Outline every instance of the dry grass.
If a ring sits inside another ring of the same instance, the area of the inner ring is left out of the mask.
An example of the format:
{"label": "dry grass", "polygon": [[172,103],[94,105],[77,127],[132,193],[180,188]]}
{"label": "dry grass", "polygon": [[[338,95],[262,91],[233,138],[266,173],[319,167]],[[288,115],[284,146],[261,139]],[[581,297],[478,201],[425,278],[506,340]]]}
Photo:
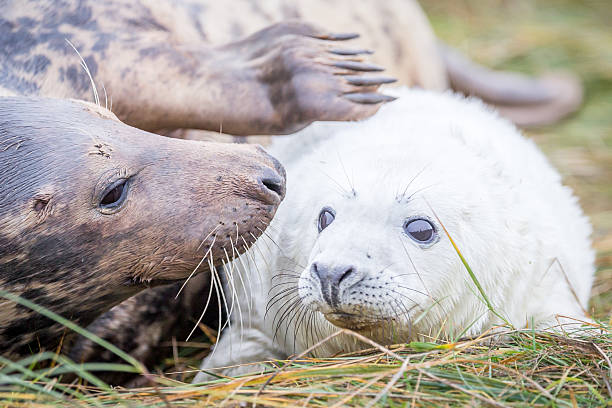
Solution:
{"label": "dry grass", "polygon": [[[280,407],[299,406],[317,407],[324,406],[464,406],[469,405],[514,406],[604,406],[612,401],[610,379],[612,347],[612,330],[604,328],[604,334],[594,337],[569,337],[529,331],[507,333],[503,340],[486,334],[478,339],[446,343],[411,343],[387,348],[379,347],[356,354],[324,359],[301,359],[269,362],[270,369],[263,374],[234,378],[221,378],[204,385],[191,385],[172,379],[182,375],[189,380],[195,371],[189,369],[164,375],[149,375],[155,386],[131,389],[81,386],[76,381],[62,389],[50,379],[52,371],[65,366],[61,364],[50,369],[28,370],[18,363],[19,369],[7,367],[0,369],[0,396],[11,406],[101,405],[156,406],[276,406]],[[17,377],[18,371],[22,372],[20,380],[29,384],[18,386],[3,383],[7,376]]]}

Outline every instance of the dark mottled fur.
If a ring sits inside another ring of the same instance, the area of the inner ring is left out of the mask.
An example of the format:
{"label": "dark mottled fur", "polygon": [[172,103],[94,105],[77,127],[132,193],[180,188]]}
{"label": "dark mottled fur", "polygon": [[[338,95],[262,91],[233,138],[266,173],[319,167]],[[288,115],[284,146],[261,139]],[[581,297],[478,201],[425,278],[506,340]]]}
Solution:
{"label": "dark mottled fur", "polygon": [[[208,296],[210,282],[207,275],[201,274],[191,278],[177,299],[182,283],[168,285],[145,291],[129,299],[111,310],[95,321],[88,329],[105,339],[119,346],[148,367],[154,368],[164,357],[172,356],[172,340],[183,342],[197,323],[203,308],[203,302]],[[80,337],[70,352],[70,357],[77,361],[118,362],[117,356],[87,339]],[[100,377],[111,384],[122,384],[132,379],[134,375],[130,373],[101,373]],[[215,329],[218,320],[216,314],[218,309],[214,299],[202,321]]]}
{"label": "dark mottled fur", "polygon": [[[289,133],[317,119],[354,120],[373,114],[387,97],[373,93],[381,82],[372,86],[353,86],[344,80],[344,75],[357,75],[364,71],[373,71],[364,64],[356,70],[333,67],[336,61],[359,58],[358,54],[351,56],[339,56],[331,52],[332,46],[342,46],[336,41],[324,41],[342,38],[308,24],[295,22],[276,24],[253,35],[227,44],[210,44],[202,30],[204,6],[188,1],[161,1],[152,3],[136,0],[92,1],[8,0],[0,17],[0,85],[5,91],[20,95],[43,95],[91,100],[91,84],[70,41],[80,53],[104,100],[104,90],[112,99],[113,112],[125,123],[147,130],[186,128],[218,130],[221,125],[225,132],[240,134]],[[367,103],[356,103],[343,96],[360,91],[370,95]]]}

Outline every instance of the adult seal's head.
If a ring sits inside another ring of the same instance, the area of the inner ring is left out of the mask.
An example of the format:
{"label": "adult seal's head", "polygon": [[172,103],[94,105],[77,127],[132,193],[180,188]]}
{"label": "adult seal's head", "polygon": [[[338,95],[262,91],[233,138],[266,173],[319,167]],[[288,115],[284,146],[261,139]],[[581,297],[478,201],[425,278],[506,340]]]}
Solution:
{"label": "adult seal's head", "polygon": [[[110,112],[91,104],[76,101],[38,98],[0,97],[0,288],[35,302],[79,323],[85,325],[114,305],[148,286],[185,278],[195,270],[202,271],[245,250],[266,228],[284,194],[284,171],[277,161],[256,146],[194,142],[165,138],[130,127],[120,122]],[[1,353],[37,351],[40,345],[50,347],[61,338],[62,327],[36,313],[5,300],[0,300],[0,349]]]}

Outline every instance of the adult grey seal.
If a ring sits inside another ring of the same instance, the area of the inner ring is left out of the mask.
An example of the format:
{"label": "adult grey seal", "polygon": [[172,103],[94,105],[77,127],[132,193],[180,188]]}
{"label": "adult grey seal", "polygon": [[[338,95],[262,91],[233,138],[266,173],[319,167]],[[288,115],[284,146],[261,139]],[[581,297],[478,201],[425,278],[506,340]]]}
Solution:
{"label": "adult grey seal", "polygon": [[[206,271],[226,257],[226,251],[244,251],[267,226],[284,194],[284,171],[281,165],[258,146],[195,142],[166,138],[125,125],[109,112],[94,105],[78,101],[47,98],[0,97],[0,289],[41,305],[81,325],[86,325],[115,305],[146,288],[187,278],[205,260],[198,271]],[[29,309],[0,297],[0,355],[25,355],[42,349],[55,350],[62,339],[65,330],[61,325]]]}

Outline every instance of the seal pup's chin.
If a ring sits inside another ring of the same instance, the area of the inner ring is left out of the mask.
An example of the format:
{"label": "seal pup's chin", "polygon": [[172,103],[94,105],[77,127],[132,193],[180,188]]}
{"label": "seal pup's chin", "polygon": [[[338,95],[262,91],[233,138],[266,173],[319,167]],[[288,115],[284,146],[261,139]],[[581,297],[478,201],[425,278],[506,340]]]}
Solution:
{"label": "seal pup's chin", "polygon": [[366,316],[338,311],[336,311],[323,314],[325,319],[335,326],[342,329],[347,329],[358,332],[365,331],[370,331],[374,330],[380,326],[387,324],[395,319],[385,319],[373,318]]}

